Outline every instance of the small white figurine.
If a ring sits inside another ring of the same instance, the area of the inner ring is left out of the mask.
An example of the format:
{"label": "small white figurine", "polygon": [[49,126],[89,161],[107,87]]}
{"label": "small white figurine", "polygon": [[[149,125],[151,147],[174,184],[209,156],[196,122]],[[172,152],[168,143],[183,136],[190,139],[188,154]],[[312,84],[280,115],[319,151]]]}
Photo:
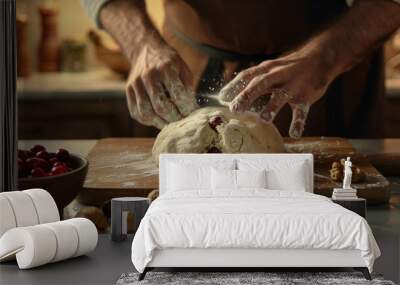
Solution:
{"label": "small white figurine", "polygon": [[352,170],[351,168],[352,166],[352,162],[350,161],[350,157],[347,157],[346,162],[345,160],[344,174],[343,185],[343,189],[351,189]]}

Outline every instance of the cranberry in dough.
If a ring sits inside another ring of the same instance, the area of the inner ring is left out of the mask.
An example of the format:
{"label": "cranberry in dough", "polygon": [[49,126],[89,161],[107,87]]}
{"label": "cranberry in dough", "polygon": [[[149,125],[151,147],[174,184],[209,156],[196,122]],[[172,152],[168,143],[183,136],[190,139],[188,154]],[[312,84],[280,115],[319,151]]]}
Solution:
{"label": "cranberry in dough", "polygon": [[230,112],[228,108],[209,107],[199,109],[180,121],[174,122],[164,127],[157,137],[152,151],[154,160],[158,161],[158,157],[160,153],[212,153],[218,152],[227,153],[280,153],[285,152],[283,140],[279,132],[273,124],[262,121],[256,113],[250,112],[245,112],[241,114],[234,114]]}

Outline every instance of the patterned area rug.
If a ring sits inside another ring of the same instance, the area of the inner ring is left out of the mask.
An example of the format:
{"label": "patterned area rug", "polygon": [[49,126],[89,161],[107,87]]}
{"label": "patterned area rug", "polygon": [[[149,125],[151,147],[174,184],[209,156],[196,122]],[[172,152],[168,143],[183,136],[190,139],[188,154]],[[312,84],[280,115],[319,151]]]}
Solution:
{"label": "patterned area rug", "polygon": [[132,273],[122,274],[116,284],[119,285],[154,284],[161,285],[165,284],[178,285],[190,284],[237,285],[255,284],[280,285],[314,284],[335,285],[356,285],[360,284],[377,285],[396,285],[392,281],[384,280],[382,276],[378,275],[372,275],[373,281],[366,280],[361,273],[357,272],[268,272],[148,272],[144,280],[138,281],[138,273]]}

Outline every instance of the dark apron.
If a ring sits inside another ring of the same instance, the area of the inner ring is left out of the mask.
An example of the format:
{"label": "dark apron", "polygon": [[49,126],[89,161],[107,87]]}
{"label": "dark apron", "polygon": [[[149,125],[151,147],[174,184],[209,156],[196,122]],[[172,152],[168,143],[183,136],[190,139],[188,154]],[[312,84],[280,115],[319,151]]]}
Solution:
{"label": "dark apron", "polygon": [[[354,138],[365,137],[383,137],[383,116],[384,82],[382,50],[378,50],[369,56],[351,70],[343,74],[334,80],[323,97],[311,107],[303,136],[337,136]],[[195,88],[199,94],[208,93],[213,93],[225,85],[227,80],[224,76],[224,63],[229,62],[237,62],[236,72],[257,64],[263,61],[276,58],[282,53],[288,51],[287,46],[278,52],[249,54],[216,47],[207,43],[198,41],[184,32],[175,23],[180,19],[175,18],[167,22],[168,31],[181,41],[199,52],[208,56],[208,61]],[[306,14],[304,20],[308,22],[306,28],[302,32],[306,38],[307,33],[312,34],[332,20],[347,9],[343,1],[336,1],[304,0],[304,5],[307,5]],[[275,119],[274,123],[280,131],[282,135],[287,136],[291,120],[291,111],[289,106],[285,106]],[[194,9],[200,7],[198,1],[184,1],[193,5]],[[165,2],[176,2],[171,0]],[[294,30],[297,25],[293,25]]]}

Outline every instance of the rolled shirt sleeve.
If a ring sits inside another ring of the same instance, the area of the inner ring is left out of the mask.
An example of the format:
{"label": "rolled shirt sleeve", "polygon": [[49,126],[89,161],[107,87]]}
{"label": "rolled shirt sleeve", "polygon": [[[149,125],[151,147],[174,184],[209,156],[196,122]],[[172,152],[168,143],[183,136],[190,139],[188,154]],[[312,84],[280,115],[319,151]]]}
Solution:
{"label": "rolled shirt sleeve", "polygon": [[102,26],[99,17],[101,8],[107,3],[113,1],[111,0],[81,0],[81,4],[84,8],[89,17],[92,19],[98,28],[102,28]]}

